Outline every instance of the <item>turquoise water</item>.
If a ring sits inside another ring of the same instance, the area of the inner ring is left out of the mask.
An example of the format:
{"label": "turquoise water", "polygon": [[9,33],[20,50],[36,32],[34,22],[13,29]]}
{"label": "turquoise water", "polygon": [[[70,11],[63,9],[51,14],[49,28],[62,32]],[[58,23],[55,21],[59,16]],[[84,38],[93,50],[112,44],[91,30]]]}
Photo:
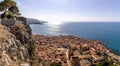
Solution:
{"label": "turquoise water", "polygon": [[97,23],[93,22],[94,23],[86,22],[87,23],[83,22],[69,22],[65,23],[57,25],[53,25],[48,23],[40,25],[29,25],[32,27],[33,31],[32,30],[33,34],[38,34],[50,36],[67,35],[74,35],[79,37],[88,39],[93,40],[98,40],[104,42],[104,45],[110,49],[115,53],[120,55],[120,23],[118,22],[113,22],[107,23],[109,22],[103,23],[104,22],[99,23],[101,22],[95,22]]}

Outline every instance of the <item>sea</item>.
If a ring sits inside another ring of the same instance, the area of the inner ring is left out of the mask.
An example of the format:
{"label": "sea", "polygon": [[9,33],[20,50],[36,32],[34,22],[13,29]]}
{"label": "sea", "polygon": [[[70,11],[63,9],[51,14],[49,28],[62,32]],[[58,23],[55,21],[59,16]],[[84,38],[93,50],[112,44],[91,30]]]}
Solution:
{"label": "sea", "polygon": [[32,33],[35,34],[43,35],[48,36],[52,36],[67,35],[73,35],[78,37],[87,39],[92,40],[97,40],[103,43],[103,45],[110,49],[112,52],[118,55],[120,55],[120,22],[64,22],[60,24],[52,24],[48,23],[42,24],[34,24],[30,25],[32,29]]}

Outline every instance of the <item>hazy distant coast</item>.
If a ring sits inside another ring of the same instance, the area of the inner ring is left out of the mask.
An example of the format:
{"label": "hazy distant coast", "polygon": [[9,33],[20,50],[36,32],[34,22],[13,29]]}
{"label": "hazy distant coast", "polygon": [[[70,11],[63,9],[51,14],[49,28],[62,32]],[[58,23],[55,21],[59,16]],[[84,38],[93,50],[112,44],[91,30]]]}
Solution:
{"label": "hazy distant coast", "polygon": [[46,21],[41,21],[37,19],[29,18],[27,18],[27,24],[43,24],[48,22]]}

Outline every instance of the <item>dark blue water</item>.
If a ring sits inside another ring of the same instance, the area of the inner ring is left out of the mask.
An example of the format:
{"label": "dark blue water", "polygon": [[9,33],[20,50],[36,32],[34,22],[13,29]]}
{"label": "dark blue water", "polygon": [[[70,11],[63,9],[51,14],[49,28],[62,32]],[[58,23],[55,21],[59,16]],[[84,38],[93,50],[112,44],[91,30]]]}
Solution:
{"label": "dark blue water", "polygon": [[98,40],[104,42],[104,45],[110,49],[115,53],[120,55],[120,24],[119,22],[107,23],[109,22],[104,23],[96,22],[98,23],[94,23],[90,22],[92,23],[87,22],[89,23],[81,22],[83,23],[77,22],[68,22],[66,23],[65,23],[57,25],[53,25],[48,23],[49,24],[37,25],[31,25],[32,29],[33,29],[33,33],[35,34],[39,34],[44,35],[52,36],[56,35],[54,36],[63,35],[74,35],[79,37],[88,39],[93,40]]}

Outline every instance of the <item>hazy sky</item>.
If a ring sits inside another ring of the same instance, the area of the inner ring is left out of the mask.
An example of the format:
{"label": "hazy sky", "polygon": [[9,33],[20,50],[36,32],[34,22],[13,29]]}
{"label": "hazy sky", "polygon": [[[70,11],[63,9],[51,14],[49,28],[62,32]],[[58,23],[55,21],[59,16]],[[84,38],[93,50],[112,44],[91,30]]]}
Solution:
{"label": "hazy sky", "polygon": [[23,16],[31,18],[36,18],[42,20],[54,20],[75,21],[120,21],[120,0],[15,0],[18,4],[20,10]]}

